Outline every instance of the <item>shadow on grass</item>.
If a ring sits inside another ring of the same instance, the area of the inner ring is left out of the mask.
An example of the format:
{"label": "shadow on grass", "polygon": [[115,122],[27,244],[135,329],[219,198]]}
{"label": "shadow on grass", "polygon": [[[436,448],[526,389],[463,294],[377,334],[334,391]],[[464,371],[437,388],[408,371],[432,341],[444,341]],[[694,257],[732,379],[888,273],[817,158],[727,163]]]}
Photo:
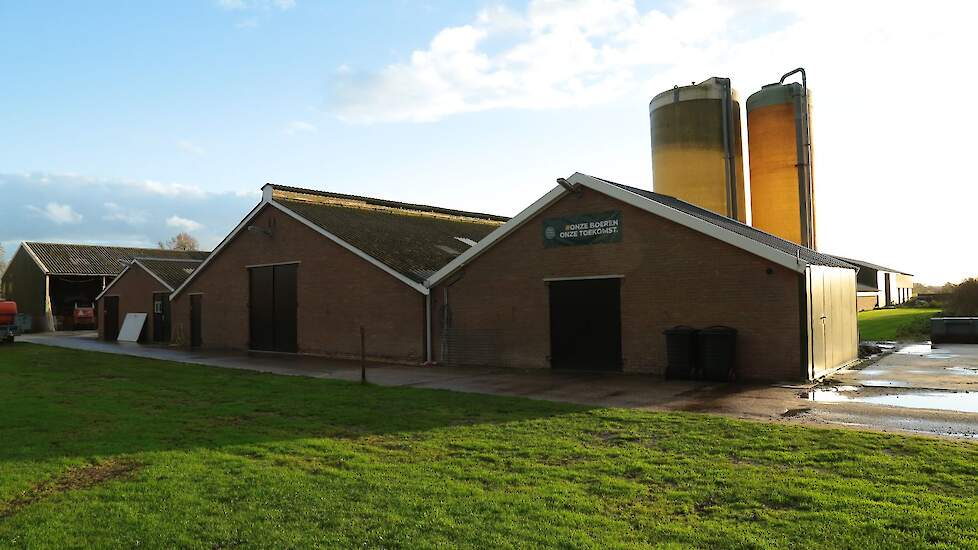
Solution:
{"label": "shadow on grass", "polygon": [[18,461],[225,446],[307,438],[350,438],[397,433],[420,432],[458,425],[513,422],[586,410],[581,406],[523,399],[435,390],[395,388],[198,366],[124,356],[63,349],[20,343],[0,349],[0,461]]}

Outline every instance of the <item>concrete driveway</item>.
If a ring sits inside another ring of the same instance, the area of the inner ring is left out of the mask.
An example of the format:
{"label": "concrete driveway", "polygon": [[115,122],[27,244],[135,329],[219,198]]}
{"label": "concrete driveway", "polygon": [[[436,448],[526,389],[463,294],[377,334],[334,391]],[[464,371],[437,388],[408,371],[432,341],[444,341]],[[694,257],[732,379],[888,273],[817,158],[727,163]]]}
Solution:
{"label": "concrete driveway", "polygon": [[904,345],[874,362],[867,362],[855,368],[839,371],[805,395],[810,401],[812,410],[804,412],[811,420],[883,428],[891,428],[926,433],[973,438],[978,438],[978,345],[944,345],[934,348],[928,343]]}
{"label": "concrete driveway", "polygon": [[[649,410],[706,412],[753,420],[864,428],[885,431],[904,431],[948,437],[978,438],[978,398],[968,390],[978,389],[978,346],[961,346],[930,350],[929,345],[915,345],[849,370],[840,371],[818,385],[733,385],[686,381],[669,381],[649,375],[577,373],[533,369],[405,366],[369,363],[366,370],[369,382],[382,385],[427,388],[523,397],[598,406],[635,408]],[[226,352],[198,352],[185,349],[98,341],[93,333],[52,333],[21,336],[20,340],[38,344],[286,375],[354,381],[361,379],[359,362],[320,358]]]}

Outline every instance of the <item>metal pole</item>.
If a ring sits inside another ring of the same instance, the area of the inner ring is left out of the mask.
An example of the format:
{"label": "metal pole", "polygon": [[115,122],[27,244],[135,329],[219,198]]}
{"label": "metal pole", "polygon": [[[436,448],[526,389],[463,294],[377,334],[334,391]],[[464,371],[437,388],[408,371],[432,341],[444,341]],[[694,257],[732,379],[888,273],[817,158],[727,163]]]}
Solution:
{"label": "metal pole", "polygon": [[361,375],[361,384],[367,384],[366,376],[365,345],[365,330],[363,326],[360,326],[360,345],[361,351],[360,355]]}

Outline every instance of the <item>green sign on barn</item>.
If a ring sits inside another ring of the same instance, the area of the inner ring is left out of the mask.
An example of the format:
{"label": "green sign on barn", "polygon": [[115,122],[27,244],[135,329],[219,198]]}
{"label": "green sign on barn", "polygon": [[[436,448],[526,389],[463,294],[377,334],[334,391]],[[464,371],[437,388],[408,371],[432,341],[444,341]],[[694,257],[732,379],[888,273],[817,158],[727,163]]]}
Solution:
{"label": "green sign on barn", "polygon": [[545,219],[543,228],[544,244],[546,248],[550,248],[562,246],[594,244],[616,242],[620,242],[622,229],[620,211],[614,210],[605,212],[584,214],[573,216]]}

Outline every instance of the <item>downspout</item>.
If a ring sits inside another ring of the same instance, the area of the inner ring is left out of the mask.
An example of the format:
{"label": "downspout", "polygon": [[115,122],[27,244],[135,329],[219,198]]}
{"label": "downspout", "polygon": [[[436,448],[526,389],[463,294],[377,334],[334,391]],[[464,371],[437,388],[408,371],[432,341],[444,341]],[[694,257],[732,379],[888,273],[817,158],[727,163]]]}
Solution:
{"label": "downspout", "polygon": [[733,154],[732,125],[731,121],[733,106],[732,97],[731,82],[729,78],[718,78],[722,86],[722,124],[725,170],[725,175],[727,206],[727,217],[738,220],[738,213],[736,179],[736,171]]}
{"label": "downspout", "polygon": [[425,364],[430,366],[433,362],[432,355],[432,336],[431,313],[431,297],[430,292],[425,295],[425,344]]}
{"label": "downspout", "polygon": [[779,85],[784,85],[785,80],[793,74],[801,74],[802,84],[802,96],[795,96],[796,122],[796,134],[797,164],[799,183],[799,200],[802,222],[802,244],[809,248],[815,249],[814,215],[812,201],[810,200],[813,196],[813,177],[811,163],[812,146],[811,142],[807,85],[807,78],[805,69],[800,67],[783,75],[779,81]]}

